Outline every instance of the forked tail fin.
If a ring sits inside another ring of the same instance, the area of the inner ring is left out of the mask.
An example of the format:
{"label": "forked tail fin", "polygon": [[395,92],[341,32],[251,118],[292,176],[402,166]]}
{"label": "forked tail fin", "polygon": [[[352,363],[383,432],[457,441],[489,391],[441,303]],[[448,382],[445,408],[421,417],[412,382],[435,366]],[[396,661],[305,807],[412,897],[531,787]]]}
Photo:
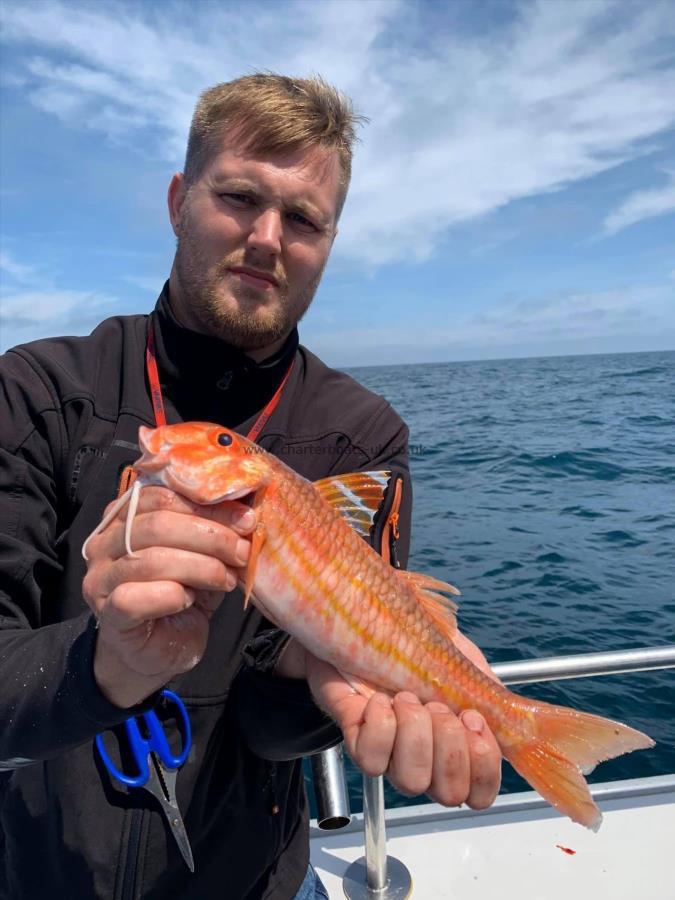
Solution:
{"label": "forked tail fin", "polygon": [[593,800],[584,777],[600,762],[637,749],[645,749],[654,746],[654,741],[646,735],[629,727],[602,717],[551,704],[532,702],[537,738],[504,750],[504,755],[517,771],[551,804],[574,821],[597,831],[602,821],[602,815]]}

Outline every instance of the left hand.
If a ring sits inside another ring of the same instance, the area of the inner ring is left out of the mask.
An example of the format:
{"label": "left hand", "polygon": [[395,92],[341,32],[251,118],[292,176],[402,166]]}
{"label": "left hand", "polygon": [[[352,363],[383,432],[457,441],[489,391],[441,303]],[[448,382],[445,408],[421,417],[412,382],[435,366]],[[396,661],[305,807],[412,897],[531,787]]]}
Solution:
{"label": "left hand", "polygon": [[[481,714],[468,708],[457,715],[441,702],[433,701],[423,704],[412,692],[400,692],[392,698],[379,692],[368,699],[355,691],[332,666],[307,653],[293,641],[284,656],[278,674],[296,674],[303,662],[308,682],[317,703],[333,717],[341,729],[350,758],[366,774],[372,776],[385,774],[397,790],[406,795],[427,794],[433,800],[447,806],[466,804],[476,810],[489,807],[499,792],[502,754],[494,736]],[[460,651],[486,673],[494,677],[481,651],[458,631],[455,643]]]}

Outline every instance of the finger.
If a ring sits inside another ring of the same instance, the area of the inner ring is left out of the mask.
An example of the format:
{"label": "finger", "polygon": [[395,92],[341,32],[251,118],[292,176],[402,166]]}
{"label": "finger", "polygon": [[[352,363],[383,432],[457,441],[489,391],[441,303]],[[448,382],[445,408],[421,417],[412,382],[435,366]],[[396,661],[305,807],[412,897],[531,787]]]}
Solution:
{"label": "finger", "polygon": [[[228,526],[194,515],[177,513],[173,511],[159,510],[136,516],[132,526],[131,541],[134,554],[138,551],[154,547],[176,548],[215,557],[231,567],[241,567],[247,563],[250,553],[250,541]],[[117,559],[127,556],[123,522],[117,522],[100,537],[100,542],[90,548],[90,558],[95,558],[98,553]]]}
{"label": "finger", "polygon": [[397,721],[397,729],[391,762],[387,775],[397,789],[403,793],[413,795],[424,793],[430,786],[432,775],[433,751],[433,737],[431,715],[415,695],[409,692],[401,692],[394,697],[393,706]]}
{"label": "finger", "polygon": [[349,727],[362,722],[366,700],[350,685],[346,681],[333,666],[310,653],[306,654],[307,680],[317,705],[335,720],[343,732]]}
{"label": "finger", "polygon": [[389,765],[396,731],[396,720],[389,697],[381,693],[375,693],[368,699],[357,692],[340,674],[334,667],[310,653],[306,653],[307,680],[317,705],[334,719],[342,731],[347,751],[355,764],[366,774],[373,776],[383,774]]}
{"label": "finger", "polygon": [[431,783],[427,793],[432,799],[446,806],[458,806],[466,801],[470,790],[470,761],[465,729],[460,720],[445,704],[433,701],[426,705],[432,719],[433,737],[433,763]]}
{"label": "finger", "polygon": [[123,661],[126,668],[150,678],[161,676],[160,683],[164,684],[177,674],[194,667],[203,655],[207,644],[209,629],[206,617],[196,604],[182,612],[155,619],[147,619],[135,626],[121,629],[101,620],[99,626],[97,648],[106,644],[115,657]]}
{"label": "finger", "polygon": [[195,600],[195,592],[174,581],[154,581],[148,584],[130,583],[122,584],[101,602],[97,606],[94,611],[99,622],[118,631],[130,631],[142,623],[171,616],[177,616],[192,606]]}
{"label": "finger", "polygon": [[[255,528],[257,521],[256,511],[241,501],[224,501],[216,505],[210,507],[211,517],[214,521],[231,528],[242,535],[248,535],[252,533]],[[201,511],[205,507],[200,507]]]}
{"label": "finger", "polygon": [[[237,531],[241,534],[249,534],[255,526],[256,520],[254,511],[244,503],[237,501],[225,501],[212,505],[200,505],[163,486],[150,485],[141,489],[136,515],[160,510],[197,516],[218,522]],[[128,510],[127,506],[122,508],[118,514],[118,520],[125,521]],[[106,508],[104,515],[108,512],[116,501],[112,501]]]}
{"label": "finger", "polygon": [[132,582],[174,581],[198,590],[215,591],[230,591],[235,587],[238,576],[221,561],[213,557],[180,549],[171,549],[164,547],[152,547],[140,551],[132,557],[124,556],[111,565],[96,567],[102,569],[97,579],[97,569],[90,575],[96,581],[95,590],[105,597],[123,583]]}
{"label": "finger", "polygon": [[461,713],[460,718],[465,729],[469,754],[471,786],[466,802],[473,809],[485,809],[493,803],[499,791],[501,780],[501,768],[502,754],[496,739],[481,714],[474,710],[466,710]]}
{"label": "finger", "polygon": [[360,695],[356,695],[356,699],[364,704],[361,721],[352,725],[343,733],[348,750],[354,762],[366,775],[373,776],[383,775],[389,766],[397,730],[397,723],[390,698],[380,693],[375,693],[367,702]]}

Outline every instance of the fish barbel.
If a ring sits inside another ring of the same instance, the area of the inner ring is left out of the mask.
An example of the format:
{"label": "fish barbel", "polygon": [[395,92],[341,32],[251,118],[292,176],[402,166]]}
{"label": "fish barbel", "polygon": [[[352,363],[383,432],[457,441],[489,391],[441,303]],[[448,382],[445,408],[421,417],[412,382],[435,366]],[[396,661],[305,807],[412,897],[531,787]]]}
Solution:
{"label": "fish barbel", "polygon": [[102,531],[127,501],[126,548],[131,553],[131,529],[141,486],[159,483],[199,504],[215,504],[252,495],[257,521],[243,587],[246,594],[267,618],[296,638],[307,650],[334,666],[360,693],[412,691],[423,702],[441,700],[457,713],[471,707],[483,714],[506,759],[548,802],[575,821],[596,831],[602,819],[584,778],[598,762],[655,744],[648,736],[625,725],[598,716],[518,696],[480,670],[459,651],[452,640],[456,632],[455,604],[437,592],[458,594],[452,586],[426,575],[391,568],[360,535],[368,534],[387,485],[389,472],[356,473],[309,482],[249,440],[214,423],[185,423],[152,429],[140,427],[139,440],[143,455],[134,465],[139,479],[113,507],[94,532]]}

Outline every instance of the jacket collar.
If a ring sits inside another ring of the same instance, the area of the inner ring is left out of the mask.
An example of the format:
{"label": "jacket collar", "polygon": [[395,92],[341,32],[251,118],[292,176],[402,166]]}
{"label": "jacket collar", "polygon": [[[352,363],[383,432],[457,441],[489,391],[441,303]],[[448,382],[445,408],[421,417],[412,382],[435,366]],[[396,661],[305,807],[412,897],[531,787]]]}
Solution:
{"label": "jacket collar", "polygon": [[159,298],[154,313],[157,363],[168,417],[172,407],[176,414],[169,419],[216,421],[228,427],[235,427],[257,413],[274,393],[296,353],[299,341],[297,329],[293,330],[280,350],[260,362],[256,362],[240,350],[217,338],[201,334],[184,327],[177,320],[170,306],[169,285],[167,281]]}

